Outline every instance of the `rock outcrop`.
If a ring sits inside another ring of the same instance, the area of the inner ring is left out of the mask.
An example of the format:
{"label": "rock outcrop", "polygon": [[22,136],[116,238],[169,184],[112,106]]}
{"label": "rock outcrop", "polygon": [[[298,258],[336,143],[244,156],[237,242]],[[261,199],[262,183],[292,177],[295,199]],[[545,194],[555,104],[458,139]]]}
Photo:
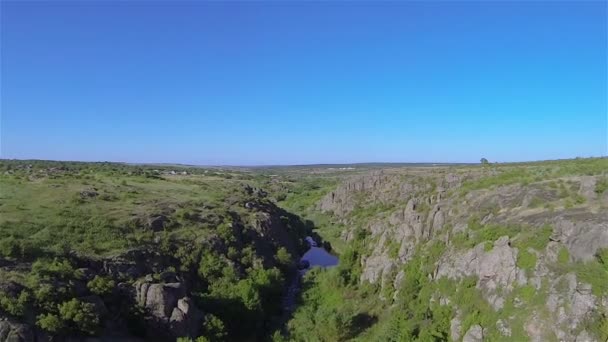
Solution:
{"label": "rock outcrop", "polygon": [[[497,186],[485,185],[473,190],[460,190],[464,182],[501,174],[489,168],[469,173],[433,172],[412,169],[402,173],[390,170],[354,177],[339,186],[320,201],[317,208],[335,216],[347,227],[341,235],[348,244],[357,237],[354,227],[363,227],[368,235],[364,243],[366,250],[361,252],[361,268],[360,281],[378,284],[381,289],[378,294],[383,301],[388,286],[393,292],[392,300],[396,301],[405,276],[404,266],[423,249],[440,244],[441,256],[429,266],[429,278],[436,283],[447,277],[456,285],[464,278],[476,279],[475,288],[483,299],[500,318],[486,326],[475,324],[467,331],[461,331],[465,318],[454,301],[440,295],[432,297],[442,305],[452,306],[454,314],[450,322],[450,337],[455,341],[481,341],[493,336],[513,337],[522,332],[532,340],[543,341],[554,337],[563,341],[596,340],[592,332],[582,329],[599,315],[608,315],[608,295],[598,297],[593,286],[580,281],[574,273],[574,263],[597,262],[598,252],[608,248],[608,196],[597,191],[598,176],[574,176],[551,180],[539,179],[523,184],[516,182]],[[506,308],[522,316],[501,317],[500,313]],[[529,309],[527,302],[536,298],[543,300]],[[501,231],[501,236],[491,231],[495,227]],[[470,240],[482,241],[471,247]],[[360,209],[368,216],[361,219]]]}
{"label": "rock outcrop", "polygon": [[469,329],[465,334],[462,341],[465,342],[480,342],[484,341],[483,328],[479,325],[474,325],[469,328]]}
{"label": "rock outcrop", "polygon": [[185,286],[181,283],[152,283],[145,281],[141,281],[134,284],[134,290],[135,302],[146,309],[150,313],[151,317],[147,322],[150,331],[163,334],[168,332],[172,337],[192,336],[197,336],[202,323],[203,314],[193,304],[192,299],[186,296],[187,292]]}
{"label": "rock outcrop", "polygon": [[510,241],[508,236],[503,236],[495,242],[492,250],[485,252],[485,244],[480,244],[472,249],[462,253],[446,254],[438,264],[436,278],[446,277],[453,279],[458,279],[469,276],[476,276],[478,279],[477,286],[482,292],[495,309],[501,309],[504,303],[504,296],[514,289],[515,285],[525,285],[527,281],[525,272],[517,267],[517,249],[510,247]]}

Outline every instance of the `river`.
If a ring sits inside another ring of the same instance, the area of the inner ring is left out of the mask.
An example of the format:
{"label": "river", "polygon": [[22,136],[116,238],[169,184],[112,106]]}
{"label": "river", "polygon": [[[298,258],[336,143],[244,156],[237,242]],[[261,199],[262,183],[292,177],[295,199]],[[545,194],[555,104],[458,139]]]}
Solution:
{"label": "river", "polygon": [[297,297],[301,289],[301,284],[302,278],[309,268],[316,267],[328,268],[338,265],[339,261],[338,257],[331,254],[322,247],[319,247],[312,237],[307,237],[306,240],[308,243],[310,248],[300,259],[300,263],[307,263],[308,267],[297,271],[289,285],[287,292],[283,300],[283,306],[286,316],[289,317],[295,311],[296,305]]}

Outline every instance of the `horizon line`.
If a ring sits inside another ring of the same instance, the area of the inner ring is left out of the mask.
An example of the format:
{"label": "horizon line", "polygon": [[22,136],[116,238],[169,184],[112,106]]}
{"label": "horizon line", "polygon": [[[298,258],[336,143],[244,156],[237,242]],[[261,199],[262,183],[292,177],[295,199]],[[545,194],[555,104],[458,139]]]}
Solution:
{"label": "horizon line", "polygon": [[[439,166],[478,165],[483,164],[480,162],[387,162],[378,161],[370,162],[334,163],[313,163],[291,164],[252,164],[248,165],[244,164],[240,165],[236,164],[196,164],[163,162],[134,162],[101,160],[95,161],[73,160],[50,159],[26,158],[28,159],[12,158],[0,158],[0,161],[19,161],[54,162],[77,163],[97,163],[120,164],[135,166],[139,165],[150,166],[168,166],[210,168],[267,168],[290,167],[310,167],[315,166],[319,167],[342,166],[371,165],[422,165]],[[608,154],[602,156],[574,157],[568,158],[548,159],[513,161],[493,161],[489,160],[489,164],[511,164],[534,163],[586,159],[599,159],[608,158]]]}

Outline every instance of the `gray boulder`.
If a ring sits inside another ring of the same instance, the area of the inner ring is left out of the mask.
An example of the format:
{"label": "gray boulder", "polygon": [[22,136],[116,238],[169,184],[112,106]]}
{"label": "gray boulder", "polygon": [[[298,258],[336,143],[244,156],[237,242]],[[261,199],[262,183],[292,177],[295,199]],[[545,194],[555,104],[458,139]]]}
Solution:
{"label": "gray boulder", "polygon": [[187,295],[185,287],[182,283],[150,283],[146,281],[142,281],[134,283],[135,293],[135,301],[141,306],[147,309],[152,318],[147,322],[152,331],[160,331],[165,333],[174,337],[187,336],[195,337],[199,330],[202,320],[202,314]]}
{"label": "gray boulder", "polygon": [[455,316],[450,322],[450,336],[453,341],[457,341],[460,339],[462,331],[462,324],[461,320],[460,315]]}
{"label": "gray boulder", "polygon": [[553,239],[561,242],[566,245],[572,257],[575,261],[588,261],[593,259],[596,252],[602,248],[608,248],[608,212],[595,215],[587,214],[584,221],[578,218],[579,221],[575,221],[576,217],[566,218],[558,218],[555,223],[555,230]]}
{"label": "gray boulder", "polygon": [[474,325],[470,327],[470,328],[465,334],[462,341],[465,342],[482,342],[483,340],[483,328],[479,325]]}

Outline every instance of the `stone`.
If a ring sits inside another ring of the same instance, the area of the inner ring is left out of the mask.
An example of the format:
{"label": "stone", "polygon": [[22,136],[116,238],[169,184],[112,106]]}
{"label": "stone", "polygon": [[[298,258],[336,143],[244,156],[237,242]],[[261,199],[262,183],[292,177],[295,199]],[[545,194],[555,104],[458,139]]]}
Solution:
{"label": "stone", "polygon": [[146,308],[155,320],[147,322],[152,330],[167,333],[174,337],[179,337],[183,336],[196,337],[201,326],[202,318],[202,314],[187,295],[183,283],[150,283],[143,281],[134,283],[135,291],[135,301],[140,305]]}
{"label": "stone", "polygon": [[479,325],[474,325],[470,327],[470,328],[465,334],[462,341],[465,342],[483,342],[483,328]]}
{"label": "stone", "polygon": [[556,239],[561,242],[567,247],[572,258],[576,261],[588,261],[593,260],[596,252],[602,248],[608,248],[608,212],[604,212],[598,217],[579,222],[563,218],[556,219],[555,228]]}
{"label": "stone", "polygon": [[450,336],[453,341],[457,341],[460,339],[462,331],[462,324],[461,320],[460,315],[458,312],[456,316],[450,322]]}

